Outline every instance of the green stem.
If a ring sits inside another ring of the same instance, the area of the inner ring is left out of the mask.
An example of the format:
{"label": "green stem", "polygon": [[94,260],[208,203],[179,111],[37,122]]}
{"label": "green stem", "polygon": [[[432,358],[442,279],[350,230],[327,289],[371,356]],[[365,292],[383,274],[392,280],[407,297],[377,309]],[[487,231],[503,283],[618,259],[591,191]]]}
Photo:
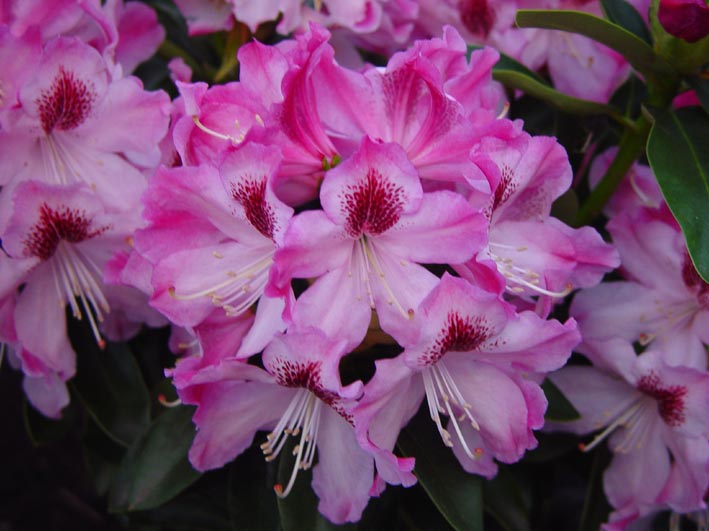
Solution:
{"label": "green stem", "polygon": [[599,214],[633,164],[643,152],[651,127],[651,123],[642,113],[631,128],[626,128],[621,139],[616,156],[596,188],[592,190],[590,195],[578,212],[575,222],[576,226],[587,225]]}

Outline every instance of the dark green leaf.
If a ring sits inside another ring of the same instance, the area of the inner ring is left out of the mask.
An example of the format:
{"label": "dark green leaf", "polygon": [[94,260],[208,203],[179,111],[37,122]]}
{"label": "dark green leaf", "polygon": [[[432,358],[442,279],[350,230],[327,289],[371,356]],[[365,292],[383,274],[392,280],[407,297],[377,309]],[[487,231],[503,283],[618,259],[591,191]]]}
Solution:
{"label": "dark green leaf", "polygon": [[200,477],[200,473],[194,470],[187,459],[187,454],[194,437],[194,427],[191,421],[194,409],[180,406],[166,411],[152,423],[149,429],[134,442],[124,457],[109,496],[109,509],[113,512],[143,510],[156,507],[171,499]]}
{"label": "dark green leaf", "polygon": [[574,407],[566,398],[563,394],[549,379],[545,379],[541,386],[548,401],[548,405],[545,417],[546,421],[553,422],[567,422],[579,419],[580,415]]}
{"label": "dark green leaf", "polygon": [[698,77],[692,77],[687,79],[688,84],[692,87],[701,104],[701,105],[705,112],[709,113],[709,79],[702,78]]}
{"label": "dark green leaf", "polygon": [[709,136],[709,116],[692,108],[683,108],[675,112],[668,110],[661,110],[654,113],[655,120],[647,144],[647,155],[668,206],[681,226],[685,236],[689,253],[698,272],[705,281],[709,280],[709,151],[706,143]]}
{"label": "dark green leaf", "polygon": [[404,455],[416,458],[415,474],[433,502],[452,527],[460,531],[482,531],[483,525],[482,478],[465,472],[450,450],[445,447],[433,423],[425,414],[418,414],[399,435],[398,446]]}
{"label": "dark green leaf", "polygon": [[94,487],[99,495],[103,496],[107,495],[118,471],[126,451],[125,447],[117,443],[106,434],[90,417],[86,424],[86,428],[82,440],[84,447],[84,453],[88,470],[93,480]]}
{"label": "dark green leaf", "polygon": [[657,82],[669,82],[676,77],[672,68],[654,53],[652,46],[631,32],[616,24],[590,14],[571,10],[518,10],[516,17],[516,24],[521,27],[533,27],[566,31],[583,35],[603,44],[623,55],[630,64],[647,78],[651,78]]}
{"label": "dark green leaf", "polygon": [[274,467],[267,465],[261,452],[257,445],[254,446],[239,456],[229,467],[229,480],[228,505],[231,523],[233,531],[258,531],[279,530],[279,523],[278,508],[275,495],[272,487],[275,481],[275,474],[271,473]]}
{"label": "dark green leaf", "polygon": [[493,71],[493,78],[508,87],[520,90],[545,102],[562,111],[579,115],[607,115],[622,123],[626,123],[624,117],[612,106],[598,103],[569,96],[518,71],[501,69]]}
{"label": "dark green leaf", "polygon": [[[278,510],[283,531],[294,531],[311,530],[315,531],[346,530],[354,531],[357,525],[351,524],[339,526],[332,523],[318,512],[318,499],[311,488],[312,470],[300,470],[295,483],[290,493],[284,498],[278,498]],[[287,485],[293,469],[294,459],[291,454],[295,443],[291,440],[287,442],[279,455],[278,475],[278,482],[282,485]]]}
{"label": "dark green leaf", "polygon": [[39,446],[52,443],[61,440],[75,424],[76,420],[76,409],[72,403],[62,410],[62,417],[59,419],[52,419],[45,416],[40,413],[30,404],[26,398],[23,398],[22,405],[22,412],[25,429],[30,440],[34,446]]}
{"label": "dark green leaf", "polygon": [[525,498],[515,478],[505,467],[501,467],[496,477],[484,483],[483,490],[485,509],[498,523],[506,531],[530,531],[529,510]]}
{"label": "dark green leaf", "polygon": [[99,348],[87,324],[69,317],[69,334],[73,346],[77,354],[77,372],[75,377],[70,383],[71,388],[78,396],[90,415],[103,430],[118,443],[127,446],[146,429],[150,421],[150,401],[148,391],[134,357],[126,345],[109,342],[103,350]]}
{"label": "dark green leaf", "polygon": [[624,0],[601,0],[601,6],[606,17],[612,22],[634,34],[652,46],[652,38],[643,18],[633,5]]}
{"label": "dark green leaf", "polygon": [[131,512],[124,515],[130,522],[129,529],[133,529],[137,522],[156,525],[156,531],[193,531],[197,530],[220,531],[232,531],[227,506],[228,479],[225,469],[207,472],[194,484],[174,499],[152,510]]}
{"label": "dark green leaf", "polygon": [[603,472],[610,462],[610,456],[608,450],[604,447],[596,449],[594,457],[585,500],[580,522],[579,531],[596,531],[601,528],[601,524],[607,520],[610,508],[603,491]]}

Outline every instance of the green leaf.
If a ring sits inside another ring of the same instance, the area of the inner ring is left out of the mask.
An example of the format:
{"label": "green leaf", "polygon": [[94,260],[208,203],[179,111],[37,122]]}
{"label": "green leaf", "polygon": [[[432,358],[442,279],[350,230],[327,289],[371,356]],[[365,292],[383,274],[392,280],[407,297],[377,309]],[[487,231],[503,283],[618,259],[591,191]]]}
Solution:
{"label": "green leaf", "polygon": [[187,454],[193,440],[195,430],[192,422],[193,408],[180,406],[166,411],[153,422],[147,431],[134,442],[124,457],[109,496],[109,511],[116,512],[142,510],[158,507],[173,498],[200,477],[200,473],[194,470],[187,459]]}
{"label": "green leaf", "polygon": [[670,83],[675,79],[676,75],[673,69],[663,60],[657,56],[650,45],[636,35],[616,24],[590,14],[571,10],[518,10],[516,17],[516,22],[519,27],[531,27],[560,30],[583,35],[603,44],[623,55],[628,62],[639,72],[658,83]]}
{"label": "green leaf", "polygon": [[603,472],[607,467],[610,462],[610,452],[604,447],[596,448],[590,475],[579,527],[579,531],[597,531],[607,519],[611,508],[605,497],[603,487]]}
{"label": "green leaf", "polygon": [[76,422],[77,414],[76,407],[72,404],[62,410],[62,416],[58,419],[52,419],[45,416],[40,413],[31,405],[27,399],[23,397],[22,404],[22,413],[25,429],[29,439],[35,447],[56,442],[64,438]]}
{"label": "green leaf", "polygon": [[87,467],[97,493],[101,496],[107,495],[120,468],[121,463],[127,450],[112,439],[90,418],[88,418],[82,440]]}
{"label": "green leaf", "polygon": [[432,501],[454,529],[461,531],[483,531],[482,478],[465,472],[451,451],[445,447],[432,421],[424,414],[418,414],[400,434],[397,444],[403,455],[416,457],[415,474]]}
{"label": "green leaf", "polygon": [[650,45],[652,45],[652,38],[649,30],[640,14],[633,5],[624,0],[601,0],[601,5],[604,13],[608,20],[627,30],[640,38]]}
{"label": "green leaf", "polygon": [[494,518],[501,527],[507,531],[530,531],[529,512],[530,508],[516,480],[506,467],[501,467],[497,475],[491,480],[484,483],[483,490],[486,511]]}
{"label": "green leaf", "polygon": [[709,137],[709,116],[692,108],[683,108],[675,112],[668,110],[660,110],[653,113],[655,120],[647,144],[647,155],[668,206],[679,223],[685,236],[689,253],[698,272],[705,281],[709,281],[709,152],[706,148],[706,142]]}
{"label": "green leaf", "polygon": [[268,466],[261,451],[256,444],[239,456],[229,467],[228,505],[232,531],[276,531],[280,530],[277,502],[272,487],[275,481],[272,466]]}
{"label": "green leaf", "polygon": [[567,422],[579,419],[580,414],[557,387],[549,379],[545,379],[541,386],[548,401],[548,406],[545,416],[545,420],[549,422]]}
{"label": "green leaf", "polygon": [[132,353],[125,344],[113,343],[109,342],[103,350],[99,348],[87,324],[69,317],[69,334],[73,347],[77,354],[77,370],[75,378],[70,382],[70,386],[99,427],[116,442],[126,447],[147,428],[150,421],[150,398],[140,370]]}

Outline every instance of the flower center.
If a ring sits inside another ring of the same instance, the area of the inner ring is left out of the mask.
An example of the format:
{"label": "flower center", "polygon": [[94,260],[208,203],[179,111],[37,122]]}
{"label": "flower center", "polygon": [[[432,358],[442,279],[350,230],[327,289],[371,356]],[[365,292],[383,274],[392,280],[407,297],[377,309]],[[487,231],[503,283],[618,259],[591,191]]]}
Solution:
{"label": "flower center", "polygon": [[[270,247],[267,252],[237,270],[228,269],[218,277],[217,281],[204,288],[188,293],[178,293],[175,287],[169,288],[168,292],[175,299],[185,301],[206,297],[210,298],[213,304],[223,308],[228,316],[238,316],[250,308],[262,295],[268,280],[268,273],[273,260],[274,249]],[[225,256],[214,250],[212,257],[216,260],[223,260]]]}
{"label": "flower center", "polygon": [[61,66],[58,73],[49,89],[42,92],[36,102],[44,132],[48,134],[54,129],[69,130],[76,128],[84,122],[90,113],[96,96],[91,86],[86,84],[83,80],[77,79],[72,71],[67,71]]}
{"label": "flower center", "polygon": [[562,298],[569,294],[573,288],[572,284],[568,283],[563,290],[557,291],[550,290],[540,286],[542,279],[540,274],[527,267],[521,267],[515,263],[515,257],[529,250],[527,246],[514,246],[490,241],[489,244],[488,256],[495,261],[498,270],[506,279],[506,289],[510,292],[518,295],[530,290],[536,295],[542,295],[557,298]]}
{"label": "flower center", "polygon": [[276,225],[274,212],[271,206],[266,200],[266,177],[260,179],[247,179],[242,181],[237,184],[232,184],[231,191],[233,198],[243,206],[246,216],[251,225],[255,228],[262,234],[270,239],[273,239],[274,231]]}
{"label": "flower center", "polygon": [[77,296],[88,319],[98,345],[103,348],[106,344],[99,332],[97,322],[102,322],[110,308],[101,288],[102,271],[93,260],[74,245],[103,233],[111,227],[106,226],[95,229],[91,229],[92,221],[84,211],[63,206],[54,209],[45,204],[41,204],[39,214],[39,219],[24,242],[26,255],[36,257],[51,264],[58,296],[61,301],[68,300],[75,318],[81,321],[83,314],[76,300]]}
{"label": "flower center", "polygon": [[363,181],[349,187],[342,200],[342,208],[346,219],[345,228],[348,234],[355,238],[359,237],[364,233],[375,235],[381,234],[392,227],[400,219],[405,199],[403,188],[396,185],[384,177],[375,169],[370,169]]}
{"label": "flower center", "polygon": [[483,316],[461,316],[455,311],[448,314],[446,323],[434,343],[424,354],[418,362],[422,365],[429,366],[437,363],[448,351],[469,352],[474,350],[490,336],[491,332],[488,322]]}
{"label": "flower center", "polygon": [[669,426],[674,428],[682,425],[685,421],[685,415],[684,411],[685,403],[685,398],[688,392],[687,387],[679,385],[663,387],[656,373],[653,372],[641,378],[638,384],[638,390],[644,394],[656,400],[659,414],[665,423]]}

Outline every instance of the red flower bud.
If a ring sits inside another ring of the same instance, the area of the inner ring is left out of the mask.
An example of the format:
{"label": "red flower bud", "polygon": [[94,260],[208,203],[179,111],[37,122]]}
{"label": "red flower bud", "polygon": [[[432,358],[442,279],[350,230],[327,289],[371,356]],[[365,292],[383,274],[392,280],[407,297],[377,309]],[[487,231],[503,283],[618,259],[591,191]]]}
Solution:
{"label": "red flower bud", "polygon": [[704,0],[661,0],[659,5],[658,18],[665,31],[674,36],[689,42],[696,42],[709,34],[709,7]]}

